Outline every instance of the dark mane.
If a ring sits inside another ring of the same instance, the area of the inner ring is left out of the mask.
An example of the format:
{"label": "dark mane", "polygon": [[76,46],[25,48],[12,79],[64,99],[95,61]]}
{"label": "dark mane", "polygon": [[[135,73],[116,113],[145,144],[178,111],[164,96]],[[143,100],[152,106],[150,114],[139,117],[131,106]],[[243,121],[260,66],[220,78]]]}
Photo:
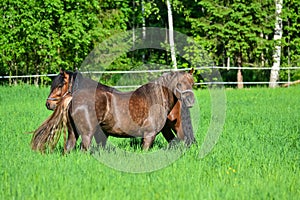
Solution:
{"label": "dark mane", "polygon": [[73,75],[73,83],[74,81],[72,88],[72,94],[75,90],[76,91],[80,89],[83,89],[95,87],[99,89],[100,89],[111,92],[118,92],[118,90],[112,87],[107,86],[91,79],[87,78],[86,78],[79,72],[74,72]]}
{"label": "dark mane", "polygon": [[[64,77],[61,73],[57,76],[56,76],[52,82],[51,86],[50,91],[52,91],[56,88],[63,85],[65,83],[64,78]],[[69,76],[69,80],[70,82],[71,78],[75,79],[77,72],[74,72],[74,73],[70,71],[65,71]]]}
{"label": "dark mane", "polygon": [[51,86],[50,91],[52,91],[60,85],[63,85],[64,83],[64,79],[62,75],[60,74],[57,76],[56,76],[52,82]]}
{"label": "dark mane", "polygon": [[175,71],[171,71],[167,73],[165,73],[161,76],[154,80],[149,83],[152,83],[159,84],[159,85],[167,87],[170,89],[174,89],[172,88],[176,85],[175,84],[178,80],[184,73],[185,72]]}

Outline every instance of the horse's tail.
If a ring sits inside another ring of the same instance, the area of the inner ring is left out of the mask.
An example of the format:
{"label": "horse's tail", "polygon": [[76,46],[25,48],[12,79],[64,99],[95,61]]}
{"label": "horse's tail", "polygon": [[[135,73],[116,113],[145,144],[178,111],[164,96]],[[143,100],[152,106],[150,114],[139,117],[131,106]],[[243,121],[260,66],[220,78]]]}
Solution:
{"label": "horse's tail", "polygon": [[196,143],[195,136],[194,136],[192,124],[190,112],[188,107],[182,102],[181,107],[181,118],[182,128],[184,135],[184,140],[187,146],[189,146],[194,143]]}
{"label": "horse's tail", "polygon": [[67,125],[66,125],[68,118],[68,111],[72,97],[69,95],[67,95],[58,103],[56,108],[50,117],[45,120],[39,128],[34,131],[33,136],[31,142],[31,149],[39,151],[44,152],[48,146],[51,150],[53,150],[58,142],[62,132],[64,133],[64,145],[66,142],[66,135]]}

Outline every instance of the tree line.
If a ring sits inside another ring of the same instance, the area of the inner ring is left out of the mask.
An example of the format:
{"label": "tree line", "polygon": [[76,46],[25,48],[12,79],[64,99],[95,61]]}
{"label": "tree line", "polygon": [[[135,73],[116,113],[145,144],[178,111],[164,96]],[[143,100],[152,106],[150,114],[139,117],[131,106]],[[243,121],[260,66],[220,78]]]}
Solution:
{"label": "tree line", "polygon": [[[289,0],[285,1],[279,0],[255,0],[251,1],[235,0],[127,0],[120,1],[106,0],[1,0],[1,10],[0,27],[1,31],[0,40],[1,47],[0,70],[0,75],[16,75],[57,73],[60,68],[71,70],[79,68],[87,55],[99,44],[113,35],[129,30],[133,30],[145,27],[157,27],[173,29],[190,37],[206,50],[213,60],[216,66],[223,66],[229,69],[233,66],[238,67],[238,70],[220,70],[224,81],[269,81],[272,76],[271,70],[243,70],[243,66],[264,67],[274,67],[274,72],[279,71],[277,79],[275,74],[275,81],[286,80],[288,75],[285,69],[279,72],[280,68],[298,66],[300,62],[300,39],[299,35],[300,17],[299,13],[300,1]],[[171,51],[164,51],[152,49],[126,53],[116,60],[106,69],[113,70],[129,70],[144,63],[160,63],[180,68],[185,67],[190,67],[185,60],[172,52],[172,33],[165,33],[169,39],[167,43],[171,44]],[[27,82],[46,83],[51,80],[47,77],[33,79],[26,79]],[[292,70],[290,76],[292,81],[300,79],[300,71]],[[279,67],[274,66],[278,60],[279,55]],[[175,37],[174,46],[178,45]],[[118,79],[109,75],[108,78]],[[201,58],[192,58],[196,60]],[[239,87],[243,87],[242,83]]]}

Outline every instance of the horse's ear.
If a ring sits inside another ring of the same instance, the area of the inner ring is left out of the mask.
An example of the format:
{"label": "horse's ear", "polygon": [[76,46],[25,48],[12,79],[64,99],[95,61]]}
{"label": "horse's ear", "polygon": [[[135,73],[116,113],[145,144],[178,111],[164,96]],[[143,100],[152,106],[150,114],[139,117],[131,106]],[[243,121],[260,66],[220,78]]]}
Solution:
{"label": "horse's ear", "polygon": [[191,74],[195,73],[194,72],[194,68],[193,68],[188,72]]}
{"label": "horse's ear", "polygon": [[64,71],[61,67],[60,70],[60,74],[64,74]]}
{"label": "horse's ear", "polygon": [[68,74],[67,74],[66,70],[65,70],[61,68],[60,69],[60,75],[64,78],[68,78]]}

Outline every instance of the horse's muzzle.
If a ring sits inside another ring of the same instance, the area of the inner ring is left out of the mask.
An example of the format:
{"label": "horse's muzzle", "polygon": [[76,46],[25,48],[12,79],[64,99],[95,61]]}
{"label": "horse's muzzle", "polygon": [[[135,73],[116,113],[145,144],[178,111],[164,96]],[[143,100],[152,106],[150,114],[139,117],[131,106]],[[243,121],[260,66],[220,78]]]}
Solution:
{"label": "horse's muzzle", "polygon": [[56,108],[56,104],[52,104],[48,101],[46,101],[46,106],[48,110],[54,110]]}
{"label": "horse's muzzle", "polygon": [[186,105],[186,107],[190,108],[194,106],[195,100],[194,95],[195,94],[191,93],[190,94],[186,96],[183,100],[185,105]]}

